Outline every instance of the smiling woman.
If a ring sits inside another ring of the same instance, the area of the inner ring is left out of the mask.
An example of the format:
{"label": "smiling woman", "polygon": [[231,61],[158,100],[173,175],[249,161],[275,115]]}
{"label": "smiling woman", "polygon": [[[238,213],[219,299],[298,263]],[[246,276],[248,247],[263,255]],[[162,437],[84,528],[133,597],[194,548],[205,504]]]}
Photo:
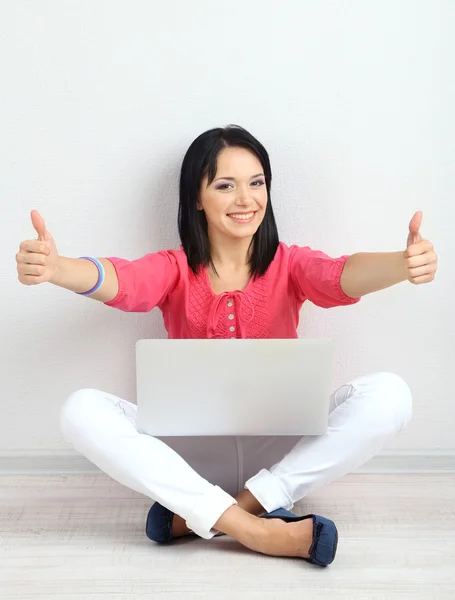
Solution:
{"label": "smiling woman", "polygon": [[[48,281],[127,312],[145,312],[160,308],[169,339],[270,339],[298,338],[299,311],[306,300],[324,308],[352,305],[360,301],[359,274],[368,270],[368,277],[378,278],[379,268],[370,270],[364,256],[351,259],[343,279],[347,289],[359,297],[347,296],[340,283],[349,255],[334,258],[307,246],[288,246],[279,240],[270,197],[272,174],[268,155],[261,143],[242,127],[232,126],[208,130],[195,139],[184,156],[181,171],[178,223],[182,248],[149,253],[133,260],[118,257],[73,259],[60,256],[40,214],[32,211],[32,222],[40,239],[23,241],[16,256],[20,281],[28,286]],[[335,557],[338,535],[332,520],[314,514],[298,517],[289,512],[295,502],[317,488],[349,472],[371,459],[411,419],[412,407],[410,388],[400,377],[389,373],[375,373],[346,383],[331,396],[328,434],[304,437],[284,452],[279,437],[260,439],[257,452],[243,448],[242,437],[234,439],[233,472],[217,438],[212,452],[196,451],[213,473],[224,474],[232,492],[239,484],[237,465],[245,459],[251,462],[250,473],[257,473],[241,483],[244,488],[235,499],[222,483],[202,476],[204,462],[195,469],[177,452],[161,440],[143,433],[138,426],[135,404],[97,389],[82,389],[69,396],[62,409],[61,420],[63,436],[79,451],[119,482],[155,500],[148,514],[146,531],[149,538],[160,543],[191,532],[209,540],[219,532],[227,533],[252,550],[272,555],[299,556],[319,565],[329,565]],[[411,222],[406,259],[411,277],[428,277],[428,265],[434,265],[434,257],[421,255],[421,250],[432,251],[418,236],[419,218]],[[203,371],[211,366],[200,364],[201,385],[206,385]],[[221,464],[209,464],[219,456],[223,456]],[[232,341],[232,353],[240,342]],[[178,378],[179,364],[174,367]]]}

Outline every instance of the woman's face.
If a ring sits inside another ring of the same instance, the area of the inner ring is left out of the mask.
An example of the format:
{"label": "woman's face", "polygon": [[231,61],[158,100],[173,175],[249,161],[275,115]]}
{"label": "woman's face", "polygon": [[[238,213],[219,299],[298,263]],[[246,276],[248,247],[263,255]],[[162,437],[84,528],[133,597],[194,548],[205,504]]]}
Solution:
{"label": "woman's face", "polygon": [[262,166],[255,154],[242,147],[229,147],[222,150],[217,157],[217,170],[214,180],[207,188],[207,175],[201,181],[200,198],[196,208],[204,211],[207,219],[209,235],[215,233],[234,238],[247,238],[253,236],[264,218],[267,202],[267,191]]}

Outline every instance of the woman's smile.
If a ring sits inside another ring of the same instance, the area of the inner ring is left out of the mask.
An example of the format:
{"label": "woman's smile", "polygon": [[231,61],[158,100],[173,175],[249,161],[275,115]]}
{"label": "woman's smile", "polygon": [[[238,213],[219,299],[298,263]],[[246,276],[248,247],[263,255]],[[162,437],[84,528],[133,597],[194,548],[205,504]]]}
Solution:
{"label": "woman's smile", "polygon": [[251,212],[237,213],[230,213],[226,216],[229,216],[234,222],[243,223],[250,223],[253,219],[256,213],[256,211],[249,211]]}

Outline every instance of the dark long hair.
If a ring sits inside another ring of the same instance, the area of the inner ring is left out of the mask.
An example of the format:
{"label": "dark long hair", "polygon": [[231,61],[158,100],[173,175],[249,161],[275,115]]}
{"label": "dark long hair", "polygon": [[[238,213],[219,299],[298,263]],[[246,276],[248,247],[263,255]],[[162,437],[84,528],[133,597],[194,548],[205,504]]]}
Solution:
{"label": "dark long hair", "polygon": [[209,184],[214,180],[217,168],[217,157],[220,151],[227,147],[243,147],[253,152],[261,163],[263,169],[268,197],[264,218],[253,237],[251,242],[253,246],[250,261],[251,274],[255,277],[263,275],[267,270],[275,255],[279,242],[279,237],[272,206],[270,193],[272,174],[268,153],[261,143],[242,127],[235,125],[230,125],[224,128],[214,128],[203,133],[192,142],[183,159],[180,176],[178,223],[180,239],[190,267],[196,274],[201,266],[214,265],[211,256],[207,221],[204,211],[196,209],[202,180],[207,175]]}

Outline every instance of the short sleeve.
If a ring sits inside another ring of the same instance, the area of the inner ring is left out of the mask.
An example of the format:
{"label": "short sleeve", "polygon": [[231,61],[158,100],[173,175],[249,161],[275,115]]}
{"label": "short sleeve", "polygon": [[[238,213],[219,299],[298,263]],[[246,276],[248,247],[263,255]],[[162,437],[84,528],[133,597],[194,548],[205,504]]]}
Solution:
{"label": "short sleeve", "polygon": [[108,257],[114,266],[118,277],[119,289],[117,296],[112,300],[104,304],[128,312],[147,312],[164,302],[170,291],[174,286],[178,277],[179,269],[175,256],[171,252],[161,251],[156,253],[151,253],[132,261],[116,257]]}
{"label": "short sleeve", "polygon": [[298,299],[303,302],[307,299],[319,307],[328,308],[345,305],[349,305],[359,302],[361,298],[351,298],[343,292],[340,282],[342,272],[349,255],[344,255],[334,259],[321,251],[305,247],[292,246],[289,264],[290,277]]}

